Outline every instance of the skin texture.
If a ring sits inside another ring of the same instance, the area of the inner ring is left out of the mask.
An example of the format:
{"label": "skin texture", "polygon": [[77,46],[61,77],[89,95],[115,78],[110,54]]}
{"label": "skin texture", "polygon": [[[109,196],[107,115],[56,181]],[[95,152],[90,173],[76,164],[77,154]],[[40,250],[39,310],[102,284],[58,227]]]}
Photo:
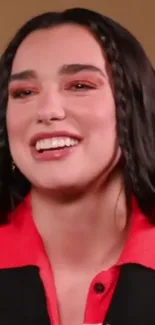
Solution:
{"label": "skin texture", "polygon": [[[7,124],[10,147],[13,159],[18,167],[32,184],[32,208],[34,221],[42,240],[54,273],[61,325],[77,325],[82,324],[87,294],[92,279],[97,273],[115,264],[123,248],[126,237],[126,208],[121,171],[118,165],[121,152],[117,143],[115,107],[110,71],[103,52],[101,48],[89,31],[82,27],[74,25],[64,25],[46,30],[40,30],[29,35],[19,47],[14,60],[12,70],[13,75],[26,70],[33,70],[33,75],[18,79],[14,77],[9,86],[9,95],[7,111]],[[81,138],[81,142],[63,159],[46,161],[37,159],[32,153],[30,143],[33,136],[41,132],[54,132],[57,131],[65,131],[76,134]],[[96,68],[83,69],[75,73],[75,68],[63,69],[68,65],[90,65]]]}
{"label": "skin texture", "polygon": [[[110,168],[116,158],[116,154],[115,105],[109,77],[107,73],[106,64],[101,48],[89,32],[80,27],[63,26],[58,28],[31,33],[18,49],[13,65],[12,74],[27,70],[34,70],[37,75],[37,78],[29,78],[29,80],[15,81],[10,84],[7,119],[11,151],[15,162],[20,169],[35,186],[48,189],[60,189],[64,187],[84,186],[93,181],[101,175],[105,169]],[[76,134],[82,138],[82,142],[71,155],[64,159],[54,162],[38,162],[32,157],[29,144],[32,136],[40,132],[53,132],[55,131],[67,131]],[[102,75],[98,72],[85,70],[75,74],[58,73],[62,66],[71,64],[89,64],[101,69]],[[22,98],[13,98],[16,91],[21,89],[23,90],[28,89],[33,93]],[[93,88],[80,89],[76,88],[79,81]],[[54,119],[51,123],[47,123],[49,118]]]}

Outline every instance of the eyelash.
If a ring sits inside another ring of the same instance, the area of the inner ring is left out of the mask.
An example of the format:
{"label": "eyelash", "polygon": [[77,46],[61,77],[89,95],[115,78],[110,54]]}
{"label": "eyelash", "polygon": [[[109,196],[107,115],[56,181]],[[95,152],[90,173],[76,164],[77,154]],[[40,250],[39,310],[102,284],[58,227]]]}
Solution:
{"label": "eyelash", "polygon": [[[70,84],[66,87],[65,86],[65,90],[70,90],[70,89],[76,92],[81,91],[81,92],[84,91],[94,90],[98,87],[97,86],[86,82],[78,81],[76,82],[74,82]],[[78,87],[79,86],[81,87]]]}
{"label": "eyelash", "polygon": [[18,89],[11,92],[11,94],[12,98],[17,99],[23,99],[23,98],[31,96],[31,95],[36,93],[36,92],[32,90],[27,88],[28,89],[24,88],[26,89]]}

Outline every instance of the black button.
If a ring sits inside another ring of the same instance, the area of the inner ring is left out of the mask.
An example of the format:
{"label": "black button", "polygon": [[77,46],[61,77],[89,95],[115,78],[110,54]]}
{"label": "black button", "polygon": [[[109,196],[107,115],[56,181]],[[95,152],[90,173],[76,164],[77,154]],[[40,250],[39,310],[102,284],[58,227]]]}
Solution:
{"label": "black button", "polygon": [[95,292],[100,294],[104,292],[105,288],[103,283],[96,283],[94,286],[94,288]]}

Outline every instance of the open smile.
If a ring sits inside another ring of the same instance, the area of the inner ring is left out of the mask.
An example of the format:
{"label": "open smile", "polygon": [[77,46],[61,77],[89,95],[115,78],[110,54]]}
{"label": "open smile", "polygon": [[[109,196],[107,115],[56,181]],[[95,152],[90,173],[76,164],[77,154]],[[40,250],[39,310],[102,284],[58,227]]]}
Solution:
{"label": "open smile", "polygon": [[81,141],[80,137],[72,135],[66,134],[68,135],[62,134],[64,135],[57,134],[53,134],[49,135],[48,134],[44,135],[39,135],[33,138],[31,142],[31,146],[32,154],[36,160],[51,160],[60,159],[64,158],[69,154],[78,146]]}

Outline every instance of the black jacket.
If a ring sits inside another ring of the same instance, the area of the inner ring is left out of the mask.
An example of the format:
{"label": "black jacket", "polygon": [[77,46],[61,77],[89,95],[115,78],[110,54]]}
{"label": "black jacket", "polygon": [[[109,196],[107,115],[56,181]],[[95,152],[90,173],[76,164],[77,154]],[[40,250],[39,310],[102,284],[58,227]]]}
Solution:
{"label": "black jacket", "polygon": [[[39,276],[39,269],[35,266],[24,266],[24,267],[1,269],[0,272],[0,325],[51,325],[47,311],[46,301],[44,288],[41,280]],[[121,270],[117,285],[105,320],[104,320],[103,325],[155,325],[155,271],[135,264],[129,264],[121,267]]]}

